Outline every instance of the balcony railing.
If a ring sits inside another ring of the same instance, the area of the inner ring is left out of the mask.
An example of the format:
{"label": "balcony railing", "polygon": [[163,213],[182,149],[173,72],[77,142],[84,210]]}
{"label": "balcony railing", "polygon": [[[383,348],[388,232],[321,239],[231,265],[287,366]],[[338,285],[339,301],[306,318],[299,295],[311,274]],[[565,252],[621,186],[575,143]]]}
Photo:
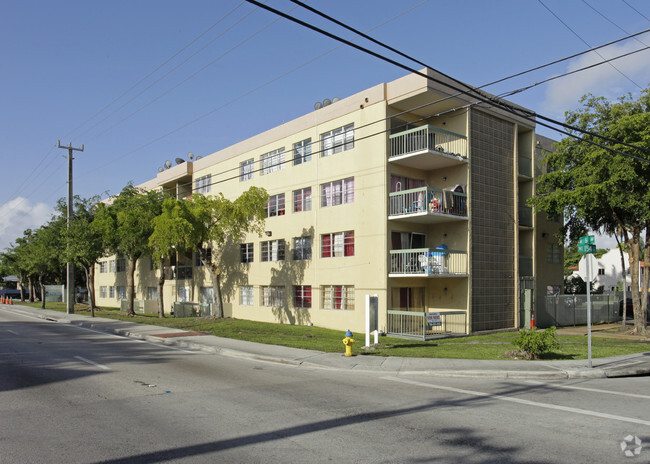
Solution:
{"label": "balcony railing", "polygon": [[387,310],[387,333],[390,335],[396,335],[406,337],[420,338],[424,340],[436,338],[441,338],[445,336],[458,335],[466,334],[466,329],[467,313],[463,311],[443,311],[436,314],[440,314],[440,325],[429,325],[426,312]]}
{"label": "balcony railing", "polygon": [[527,206],[519,206],[518,210],[519,216],[519,226],[528,227],[533,227],[533,217],[532,208]]}
{"label": "balcony railing", "polygon": [[165,280],[181,280],[192,279],[192,271],[193,267],[190,265],[182,265],[178,266],[169,266],[164,268],[165,276]]}
{"label": "balcony railing", "polygon": [[467,217],[467,194],[461,193],[429,187],[419,188],[396,192],[389,193],[389,216],[399,216],[417,214],[424,214],[437,215],[441,214]]}
{"label": "balcony railing", "polygon": [[463,251],[435,248],[437,249],[425,248],[420,249],[390,250],[390,274],[404,276],[466,276],[468,273],[468,266],[467,253]]}
{"label": "balcony railing", "polygon": [[532,168],[532,159],[524,156],[518,156],[518,174],[524,176],[529,177],[533,177]]}
{"label": "balcony railing", "polygon": [[519,255],[519,276],[533,276],[533,258],[529,256]]}
{"label": "balcony railing", "polygon": [[390,136],[390,147],[389,159],[395,157],[427,151],[430,152],[436,152],[448,155],[453,155],[462,158],[467,158],[467,139],[465,136],[432,126],[428,125],[419,127],[395,134]]}

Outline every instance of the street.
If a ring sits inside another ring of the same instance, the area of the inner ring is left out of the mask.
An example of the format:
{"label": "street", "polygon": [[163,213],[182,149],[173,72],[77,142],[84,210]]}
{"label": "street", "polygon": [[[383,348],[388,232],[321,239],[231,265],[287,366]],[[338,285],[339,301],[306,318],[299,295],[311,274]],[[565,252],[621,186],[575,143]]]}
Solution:
{"label": "street", "polygon": [[395,463],[601,463],[650,461],[650,396],[647,377],[544,381],[437,377],[432,375],[365,373],[291,366],[204,353],[153,344],[0,310],[0,433],[2,437],[0,463],[153,463],[157,462],[300,463],[328,462]]}

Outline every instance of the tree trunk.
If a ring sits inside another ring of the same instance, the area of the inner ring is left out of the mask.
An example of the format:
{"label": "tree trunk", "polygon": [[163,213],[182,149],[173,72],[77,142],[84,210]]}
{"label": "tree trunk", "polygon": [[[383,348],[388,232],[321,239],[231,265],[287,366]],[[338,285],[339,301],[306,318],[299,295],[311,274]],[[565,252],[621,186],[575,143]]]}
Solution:
{"label": "tree trunk", "polygon": [[158,306],[158,318],[165,318],[164,310],[163,289],[165,281],[165,274],[164,259],[161,263],[159,271],[160,273],[158,280],[157,286]]}
{"label": "tree trunk", "polygon": [[646,318],[641,313],[640,281],[639,276],[640,248],[640,230],[636,227],[632,232],[629,262],[630,260],[631,288],[631,295],[633,304],[634,322],[634,333],[641,334],[645,332],[645,326],[642,321]]}
{"label": "tree trunk", "polygon": [[[614,233],[619,250],[621,260],[622,270],[622,280],[623,302],[622,325],[622,330],[625,330],[626,324],[626,297],[627,293],[626,286],[626,270],[625,263],[623,246],[619,240],[617,233]],[[623,234],[621,232],[621,240]]]}
{"label": "tree trunk", "polygon": [[19,273],[19,280],[20,292],[20,296],[21,302],[24,302],[25,301],[24,294],[24,282],[22,273]]}
{"label": "tree trunk", "polygon": [[214,299],[214,307],[213,316],[216,318],[223,318],[223,304],[222,300],[220,277],[221,271],[215,266],[213,264],[210,268],[212,276]]}
{"label": "tree trunk", "polygon": [[28,301],[33,303],[35,301],[34,298],[34,291],[33,278],[30,274],[30,276],[28,276],[28,282],[29,294]]}
{"label": "tree trunk", "polygon": [[95,302],[94,279],[94,264],[87,266],[83,266],[85,274],[86,280],[86,286],[88,294],[88,302],[90,307],[91,313],[91,317],[95,317]]}
{"label": "tree trunk", "polygon": [[641,301],[640,322],[641,332],[643,335],[647,335],[647,321],[648,293],[648,288],[650,284],[650,243],[648,239],[650,232],[650,223],[646,221],[646,238],[644,250],[644,258],[643,287],[641,293]]}
{"label": "tree trunk", "polygon": [[126,260],[126,297],[127,301],[126,316],[135,316],[134,308],[135,290],[134,281],[135,265],[138,259],[129,257]]}
{"label": "tree trunk", "polygon": [[42,282],[42,275],[39,274],[38,279],[39,284],[41,293],[41,308],[44,309],[45,309],[45,290],[44,286]]}

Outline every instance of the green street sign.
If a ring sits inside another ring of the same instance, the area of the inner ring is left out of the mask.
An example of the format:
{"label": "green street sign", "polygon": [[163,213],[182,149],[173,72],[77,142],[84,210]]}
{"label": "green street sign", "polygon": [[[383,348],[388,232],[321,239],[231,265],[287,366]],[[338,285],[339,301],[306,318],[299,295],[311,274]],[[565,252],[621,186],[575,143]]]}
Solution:
{"label": "green street sign", "polygon": [[595,238],[594,234],[589,236],[584,236],[579,238],[578,249],[579,253],[593,253],[596,251]]}

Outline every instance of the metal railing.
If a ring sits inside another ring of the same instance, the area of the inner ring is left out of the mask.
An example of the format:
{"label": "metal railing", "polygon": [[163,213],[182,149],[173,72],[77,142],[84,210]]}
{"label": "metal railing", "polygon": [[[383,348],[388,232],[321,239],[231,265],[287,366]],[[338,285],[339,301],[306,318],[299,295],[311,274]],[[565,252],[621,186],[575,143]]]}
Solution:
{"label": "metal railing", "polygon": [[426,125],[395,134],[390,136],[390,149],[389,158],[425,151],[436,151],[442,153],[455,155],[463,158],[467,158],[467,137],[459,134],[432,126]]}
{"label": "metal railing", "polygon": [[[545,308],[536,308],[536,325],[541,328],[553,326],[566,326],[587,325],[587,294],[584,295],[562,295],[546,296],[545,301]],[[590,295],[591,301],[591,320],[593,324],[615,322],[621,321],[620,310],[620,301],[622,301],[622,292],[613,292],[615,293],[595,294]]]}
{"label": "metal railing", "polygon": [[444,214],[467,217],[467,194],[461,193],[429,187],[418,188],[389,193],[389,216],[397,216],[422,213],[433,214]]}
{"label": "metal railing", "polygon": [[420,338],[424,340],[454,335],[462,335],[466,334],[467,313],[464,311],[443,311],[439,312],[441,325],[437,326],[430,326],[427,319],[427,312],[392,310],[387,310],[387,334],[407,337]]}
{"label": "metal railing", "polygon": [[528,177],[533,177],[532,166],[532,159],[524,156],[518,156],[518,174]]}
{"label": "metal railing", "polygon": [[467,252],[447,249],[439,249],[424,248],[420,249],[390,250],[390,274],[402,274],[426,276],[446,276],[455,275],[466,276],[468,272],[468,265]]}
{"label": "metal railing", "polygon": [[519,226],[528,227],[533,227],[533,216],[532,207],[524,206],[518,206],[519,222]]}
{"label": "metal railing", "polygon": [[173,306],[174,316],[175,318],[190,317],[206,317],[212,315],[212,304],[205,303],[183,302],[174,302]]}

